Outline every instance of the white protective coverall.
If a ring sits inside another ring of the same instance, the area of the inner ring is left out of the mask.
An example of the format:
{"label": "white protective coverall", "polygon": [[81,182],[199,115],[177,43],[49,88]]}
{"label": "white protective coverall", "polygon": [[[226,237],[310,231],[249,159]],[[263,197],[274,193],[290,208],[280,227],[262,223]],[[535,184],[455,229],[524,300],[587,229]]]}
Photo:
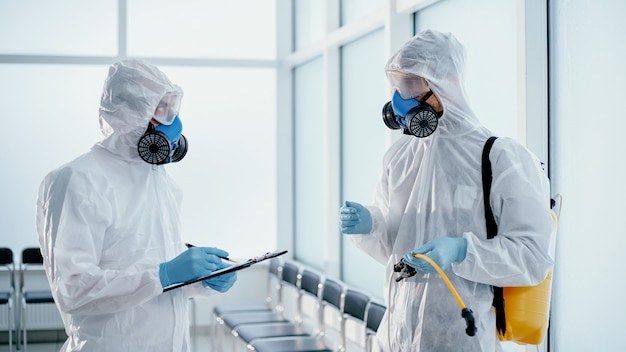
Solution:
{"label": "white protective coverall", "polygon": [[159,264],[172,259],[185,249],[181,236],[181,190],[168,175],[164,167],[146,163],[138,156],[137,145],[162,97],[168,94],[182,95],[182,90],[171,82],[158,68],[138,60],[125,60],[112,65],[104,85],[100,108],[100,126],[105,138],[93,146],[91,150],[48,174],[41,183],[37,206],[37,229],[47,275],[56,304],[62,316],[68,338],[60,351],[133,351],[189,351],[187,302],[189,297],[197,293],[210,294],[216,292],[198,283],[164,293],[159,276]]}
{"label": "white protective coverall", "polygon": [[[410,73],[426,78],[433,92],[440,99],[444,111],[436,131],[429,137],[419,138],[403,134],[384,155],[381,175],[372,206],[366,206],[372,216],[372,230],[370,234],[349,236],[357,246],[387,267],[385,299],[388,309],[378,330],[379,341],[385,351],[437,352],[454,351],[501,351],[496,334],[495,317],[492,306],[493,293],[490,285],[505,286],[533,285],[542,282],[554,264],[547,251],[553,226],[549,208],[549,183],[541,168],[540,161],[527,149],[510,138],[497,138],[490,155],[493,173],[493,180],[490,203],[499,229],[496,238],[487,241],[481,177],[481,156],[484,143],[493,134],[480,124],[466,98],[463,79],[465,56],[464,47],[451,35],[430,30],[418,34],[401,47],[388,61],[385,69]],[[464,261],[452,264],[445,272],[468,307],[473,310],[478,331],[475,337],[466,336],[461,310],[440,275],[418,271],[417,275],[396,283],[393,267],[404,255],[436,238],[445,237],[464,237],[467,241],[467,254]]]}

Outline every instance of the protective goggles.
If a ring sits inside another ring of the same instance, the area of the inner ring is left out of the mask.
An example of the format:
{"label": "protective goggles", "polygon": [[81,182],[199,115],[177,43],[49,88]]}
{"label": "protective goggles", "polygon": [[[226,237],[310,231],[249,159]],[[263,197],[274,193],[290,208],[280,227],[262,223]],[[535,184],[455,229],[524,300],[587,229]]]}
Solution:
{"label": "protective goggles", "polygon": [[422,77],[407,73],[396,71],[385,71],[390,82],[392,89],[398,91],[401,97],[406,100],[420,97],[429,91],[429,86],[427,81]]}
{"label": "protective goggles", "polygon": [[174,121],[175,118],[179,113],[180,106],[182,98],[182,95],[167,95],[162,98],[154,112],[154,119],[160,123],[164,125],[171,125]]}

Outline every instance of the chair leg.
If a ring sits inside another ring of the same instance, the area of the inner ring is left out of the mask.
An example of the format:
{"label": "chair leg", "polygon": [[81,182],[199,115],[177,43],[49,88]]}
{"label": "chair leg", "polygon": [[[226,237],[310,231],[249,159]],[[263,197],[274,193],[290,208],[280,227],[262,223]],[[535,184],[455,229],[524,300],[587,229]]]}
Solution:
{"label": "chair leg", "polygon": [[[23,322],[22,328],[23,334],[23,351],[26,352],[27,352],[27,331],[26,326]],[[23,320],[25,320],[24,318]]]}
{"label": "chair leg", "polygon": [[214,312],[213,314],[213,318],[212,323],[210,326],[210,331],[209,335],[211,340],[210,344],[211,342],[212,351],[218,351],[217,348],[216,338],[217,336],[217,317]]}
{"label": "chair leg", "polygon": [[21,311],[20,318],[21,323],[20,324],[20,328],[22,333],[23,333],[22,337],[22,341],[23,351],[27,352],[27,332],[25,320],[25,304],[24,304]]}
{"label": "chair leg", "polygon": [[17,315],[15,331],[16,343],[16,350],[21,350],[22,339],[21,338],[21,330],[23,325],[22,321],[23,317],[23,312],[25,303],[24,303],[23,299],[20,299],[19,309],[16,305],[16,315]]}
{"label": "chair leg", "polygon": [[224,340],[226,339],[224,335],[226,335],[225,330],[226,328],[222,319],[219,318],[215,320],[216,325],[217,339],[217,351],[223,351],[224,349]]}
{"label": "chair leg", "polygon": [[7,307],[8,313],[8,332],[9,348],[9,352],[13,352],[13,319],[12,312],[13,314],[12,303],[10,300]]}
{"label": "chair leg", "polygon": [[225,327],[223,321],[220,317],[213,313],[214,320],[213,318],[213,323],[211,326],[211,343],[212,351],[223,351],[224,346],[225,332]]}
{"label": "chair leg", "polygon": [[16,344],[16,350],[21,350],[21,345],[22,341],[21,337],[22,319],[23,302],[19,301],[21,303],[19,308],[16,308],[16,313],[17,317],[16,322],[17,322],[15,330]]}

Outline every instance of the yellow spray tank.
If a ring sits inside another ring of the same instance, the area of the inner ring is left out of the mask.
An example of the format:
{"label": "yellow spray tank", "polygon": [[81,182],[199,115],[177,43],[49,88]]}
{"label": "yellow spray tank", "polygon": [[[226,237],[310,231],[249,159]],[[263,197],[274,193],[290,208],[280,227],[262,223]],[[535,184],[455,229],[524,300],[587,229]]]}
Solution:
{"label": "yellow spray tank", "polygon": [[550,272],[542,283],[536,286],[524,287],[503,287],[503,294],[505,302],[506,328],[504,335],[498,332],[498,336],[501,341],[511,341],[520,344],[526,344],[539,345],[543,340],[548,328],[552,278],[552,272]]}
{"label": "yellow spray tank", "polygon": [[[501,341],[510,341],[520,344],[539,345],[544,339],[548,329],[552,282],[553,273],[551,271],[541,284],[535,286],[521,287],[503,287],[503,295],[505,304],[504,308],[506,319],[506,329],[504,334],[498,332],[498,336]],[[556,235],[562,202],[562,198],[559,194],[553,198],[558,199],[559,206],[557,213],[551,211],[554,224],[549,251],[550,255],[554,260],[555,252]]]}

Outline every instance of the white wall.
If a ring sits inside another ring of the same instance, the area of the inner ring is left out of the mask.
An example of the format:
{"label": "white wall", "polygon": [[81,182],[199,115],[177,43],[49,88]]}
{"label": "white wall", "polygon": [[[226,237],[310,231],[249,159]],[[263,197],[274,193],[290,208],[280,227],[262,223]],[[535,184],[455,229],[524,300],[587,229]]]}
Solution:
{"label": "white wall", "polygon": [[555,0],[550,2],[550,76],[552,177],[554,190],[563,195],[563,207],[557,246],[557,260],[554,279],[551,344],[556,352],[585,351],[624,351],[624,291],[626,287],[626,276],[621,272],[626,244],[624,225],[623,201],[626,197],[626,156],[626,141],[623,135],[626,128],[626,117],[621,106],[624,100],[626,76],[626,47],[625,43],[626,23],[622,17],[626,9],[626,2],[620,0],[586,1]]}

